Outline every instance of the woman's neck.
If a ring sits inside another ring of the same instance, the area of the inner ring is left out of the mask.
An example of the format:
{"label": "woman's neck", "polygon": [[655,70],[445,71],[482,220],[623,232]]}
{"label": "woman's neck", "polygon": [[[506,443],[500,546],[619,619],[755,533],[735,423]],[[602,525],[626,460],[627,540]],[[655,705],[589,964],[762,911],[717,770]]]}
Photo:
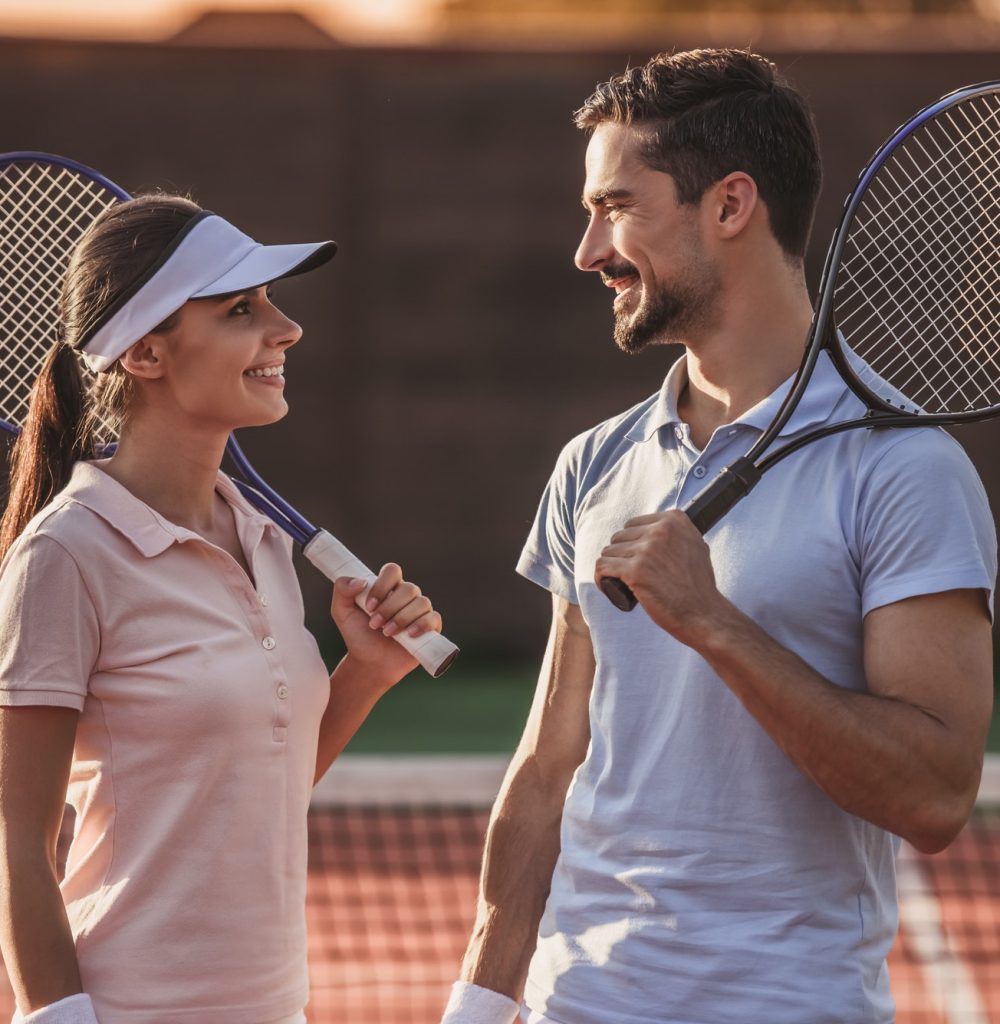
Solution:
{"label": "woman's neck", "polygon": [[215,431],[200,430],[166,431],[139,417],[122,431],[116,452],[104,466],[105,471],[137,497],[171,522],[201,534],[213,532],[219,512],[215,488],[228,434]]}

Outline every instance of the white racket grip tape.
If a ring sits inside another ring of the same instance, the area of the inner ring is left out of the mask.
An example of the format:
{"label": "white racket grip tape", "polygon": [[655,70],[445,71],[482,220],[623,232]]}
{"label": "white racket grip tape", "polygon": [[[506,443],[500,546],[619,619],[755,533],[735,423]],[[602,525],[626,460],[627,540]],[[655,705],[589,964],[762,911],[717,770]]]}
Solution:
{"label": "white racket grip tape", "polygon": [[[303,548],[303,552],[310,562],[332,581],[344,576],[365,579],[368,583],[356,598],[356,603],[361,610],[366,612],[365,603],[370,589],[376,578],[376,574],[347,549],[344,545],[329,533],[321,529]],[[433,677],[439,677],[448,669],[459,653],[459,648],[440,633],[429,632],[415,638],[404,633],[393,636],[423,667]]]}
{"label": "white racket grip tape", "polygon": [[75,994],[23,1016],[16,1008],[11,1024],[98,1024],[91,999],[85,994]]}

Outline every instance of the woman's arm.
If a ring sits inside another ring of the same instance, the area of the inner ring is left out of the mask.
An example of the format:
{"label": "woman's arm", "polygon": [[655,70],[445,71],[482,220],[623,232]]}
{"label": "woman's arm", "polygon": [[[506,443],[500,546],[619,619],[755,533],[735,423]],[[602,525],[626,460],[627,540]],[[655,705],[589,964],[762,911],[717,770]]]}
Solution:
{"label": "woman's arm", "polygon": [[0,949],[21,1011],[26,1014],[83,991],[74,943],[57,879],[56,847],[63,814],[79,712],[67,707],[0,707]]}
{"label": "woman's arm", "polygon": [[405,630],[414,638],[430,630],[441,632],[442,618],[414,584],[404,581],[399,566],[389,562],[380,572],[367,600],[367,614],[354,605],[355,598],[365,585],[365,581],[343,577],[335,582],[330,612],[349,650],[331,676],[330,699],[320,725],[315,782],[320,779],[356,732],[380,697],[419,664],[399,643],[389,638]]}

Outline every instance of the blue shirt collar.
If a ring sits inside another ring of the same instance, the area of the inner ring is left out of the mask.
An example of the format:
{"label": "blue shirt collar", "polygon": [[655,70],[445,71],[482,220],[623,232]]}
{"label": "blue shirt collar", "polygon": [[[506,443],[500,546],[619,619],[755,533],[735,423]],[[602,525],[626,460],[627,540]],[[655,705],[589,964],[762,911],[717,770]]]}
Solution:
{"label": "blue shirt collar", "polygon": [[[778,436],[788,437],[819,426],[828,421],[848,389],[826,352],[821,352],[813,371],[809,384],[796,409]],[[681,355],[671,367],[658,394],[654,396],[648,409],[625,435],[634,442],[647,442],[662,426],[680,426],[683,422],[678,412],[678,398],[687,383],[686,355]],[[749,427],[762,433],[773,419],[795,379],[793,374],[769,395],[731,423],[722,425],[719,430],[742,426]]]}

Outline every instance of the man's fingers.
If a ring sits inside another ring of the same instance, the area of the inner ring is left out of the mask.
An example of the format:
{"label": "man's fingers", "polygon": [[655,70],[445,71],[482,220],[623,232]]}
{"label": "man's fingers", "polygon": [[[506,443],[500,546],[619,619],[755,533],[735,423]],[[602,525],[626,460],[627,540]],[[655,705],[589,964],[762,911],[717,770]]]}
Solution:
{"label": "man's fingers", "polygon": [[599,586],[602,579],[612,577],[620,579],[631,587],[632,581],[632,573],[636,566],[633,558],[602,553],[595,565],[595,581]]}

